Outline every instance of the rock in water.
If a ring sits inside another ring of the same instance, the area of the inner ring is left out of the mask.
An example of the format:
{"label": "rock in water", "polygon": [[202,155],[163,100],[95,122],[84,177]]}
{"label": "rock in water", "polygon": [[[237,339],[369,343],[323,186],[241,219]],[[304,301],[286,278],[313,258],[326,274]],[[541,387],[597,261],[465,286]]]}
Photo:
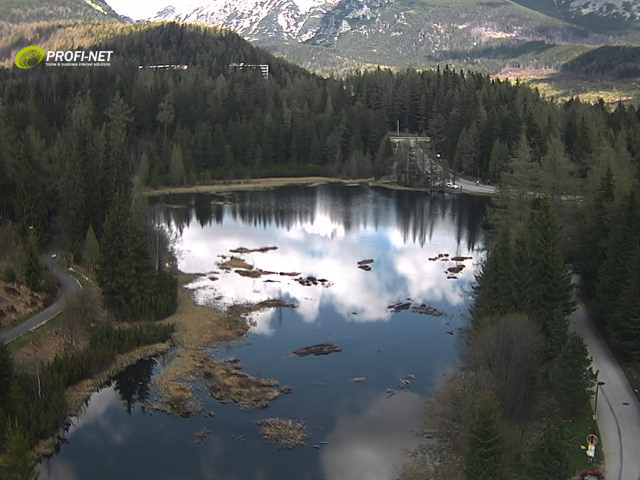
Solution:
{"label": "rock in water", "polygon": [[333,353],[341,352],[342,350],[339,346],[332,344],[325,343],[297,349],[292,353],[296,355],[301,357],[313,355],[315,356],[326,355]]}

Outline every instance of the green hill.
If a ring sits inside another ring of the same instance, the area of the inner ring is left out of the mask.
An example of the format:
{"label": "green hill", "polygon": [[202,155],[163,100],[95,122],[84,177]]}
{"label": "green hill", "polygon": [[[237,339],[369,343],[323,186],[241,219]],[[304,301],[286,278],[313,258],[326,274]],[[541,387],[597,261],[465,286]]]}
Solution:
{"label": "green hill", "polygon": [[640,47],[620,46],[604,46],[585,53],[566,63],[563,67],[564,72],[572,73],[585,76],[595,76],[619,80],[640,78]]}

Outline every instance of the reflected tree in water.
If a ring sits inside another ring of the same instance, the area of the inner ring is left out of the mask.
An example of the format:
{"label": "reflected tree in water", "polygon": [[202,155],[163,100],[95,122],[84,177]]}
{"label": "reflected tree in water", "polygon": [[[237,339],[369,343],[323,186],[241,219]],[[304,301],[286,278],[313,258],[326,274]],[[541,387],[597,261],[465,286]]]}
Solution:
{"label": "reflected tree in water", "polygon": [[143,403],[149,398],[149,386],[153,370],[155,360],[150,359],[148,360],[143,360],[128,368],[115,378],[115,389],[126,406],[128,414],[132,413],[133,406],[137,403]]}

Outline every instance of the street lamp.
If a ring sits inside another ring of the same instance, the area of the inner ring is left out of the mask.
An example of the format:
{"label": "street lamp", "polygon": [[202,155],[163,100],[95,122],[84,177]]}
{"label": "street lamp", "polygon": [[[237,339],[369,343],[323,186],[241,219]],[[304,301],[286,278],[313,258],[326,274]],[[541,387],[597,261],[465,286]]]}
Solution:
{"label": "street lamp", "polygon": [[606,385],[605,384],[605,382],[599,381],[598,381],[596,385],[595,399],[594,406],[594,413],[593,418],[595,422],[597,419],[598,395],[600,386]]}

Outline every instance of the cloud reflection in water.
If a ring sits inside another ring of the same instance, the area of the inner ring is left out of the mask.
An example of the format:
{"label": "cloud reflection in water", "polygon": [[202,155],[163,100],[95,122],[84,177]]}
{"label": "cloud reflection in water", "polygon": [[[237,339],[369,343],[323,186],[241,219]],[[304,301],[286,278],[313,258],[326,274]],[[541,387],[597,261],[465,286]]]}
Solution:
{"label": "cloud reflection in water", "polygon": [[390,398],[377,397],[362,415],[345,416],[338,419],[335,429],[327,438],[329,443],[322,452],[321,461],[326,480],[393,480],[397,477],[398,469],[406,459],[406,452],[417,447],[420,439],[412,430],[418,425],[423,414],[424,400],[421,396],[408,392],[401,392]]}
{"label": "cloud reflection in water", "polygon": [[[229,251],[240,246],[252,248],[274,245],[279,247],[276,251],[243,255],[248,263],[263,270],[279,272],[295,272],[332,281],[331,288],[301,286],[291,278],[278,275],[252,279],[232,273],[218,272],[219,281],[213,282],[203,277],[191,285],[200,304],[212,303],[216,297],[222,297],[225,303],[256,302],[270,298],[282,298],[299,304],[298,313],[307,323],[316,321],[322,306],[330,304],[342,316],[356,322],[387,321],[391,315],[387,305],[410,298],[419,303],[445,304],[456,307],[465,303],[483,255],[476,247],[479,242],[479,215],[473,221],[465,216],[470,205],[458,205],[455,199],[406,194],[392,202],[382,193],[367,189],[351,189],[346,200],[339,193],[327,187],[314,193],[312,189],[283,190],[279,197],[273,192],[238,194],[235,206],[227,206],[207,221],[203,212],[195,212],[201,223],[186,222],[189,212],[170,210],[164,213],[172,228],[180,232],[177,245],[180,269],[190,273],[218,271],[219,255],[230,255]],[[447,280],[445,270],[453,263],[431,262],[427,259],[440,253],[475,257],[455,280]],[[255,333],[270,334],[273,312],[256,315]],[[357,269],[357,261],[365,258],[375,259],[372,273]],[[260,217],[254,211],[266,209]],[[278,283],[266,283],[267,278]]]}

